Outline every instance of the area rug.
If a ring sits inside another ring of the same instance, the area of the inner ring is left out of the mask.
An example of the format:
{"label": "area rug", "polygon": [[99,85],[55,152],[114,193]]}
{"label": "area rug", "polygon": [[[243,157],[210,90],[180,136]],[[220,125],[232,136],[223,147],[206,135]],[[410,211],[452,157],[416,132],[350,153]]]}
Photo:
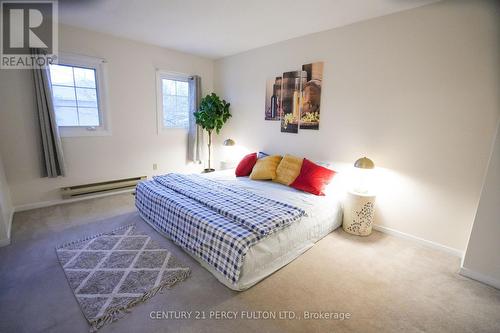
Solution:
{"label": "area rug", "polygon": [[134,225],[128,225],[118,229],[81,240],[65,244],[56,249],[57,255],[65,273],[70,286],[84,314],[91,326],[91,331],[95,331],[103,325],[121,318],[130,308],[149,299],[165,288],[169,288],[189,277],[190,269],[179,264],[170,251],[161,246],[145,233],[137,230]]}

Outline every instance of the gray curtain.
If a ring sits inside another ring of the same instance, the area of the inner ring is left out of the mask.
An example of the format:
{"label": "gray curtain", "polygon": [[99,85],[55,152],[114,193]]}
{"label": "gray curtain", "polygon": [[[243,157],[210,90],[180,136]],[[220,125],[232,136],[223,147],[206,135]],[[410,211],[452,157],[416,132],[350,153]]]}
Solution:
{"label": "gray curtain", "polygon": [[[50,82],[50,74],[48,66],[44,68],[42,67],[32,69],[34,80],[37,109],[41,139],[42,173],[42,177],[51,177],[64,176],[65,174],[62,147],[59,131],[56,121]],[[34,49],[33,54],[40,54],[39,50]]]}
{"label": "gray curtain", "polygon": [[189,122],[188,139],[187,156],[187,160],[196,163],[201,164],[203,159],[204,151],[203,134],[203,130],[200,126],[196,125],[194,113],[198,110],[201,98],[201,78],[198,76],[193,76],[188,79],[189,89]]}

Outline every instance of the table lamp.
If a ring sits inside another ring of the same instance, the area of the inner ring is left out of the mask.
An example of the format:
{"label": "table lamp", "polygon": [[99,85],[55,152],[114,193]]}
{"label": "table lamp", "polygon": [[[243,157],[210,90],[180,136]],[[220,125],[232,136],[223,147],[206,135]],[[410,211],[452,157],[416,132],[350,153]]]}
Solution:
{"label": "table lamp", "polygon": [[375,166],[374,162],[370,159],[366,157],[358,158],[354,163],[355,171],[354,191],[358,193],[365,194],[373,190],[372,186],[373,170]]}

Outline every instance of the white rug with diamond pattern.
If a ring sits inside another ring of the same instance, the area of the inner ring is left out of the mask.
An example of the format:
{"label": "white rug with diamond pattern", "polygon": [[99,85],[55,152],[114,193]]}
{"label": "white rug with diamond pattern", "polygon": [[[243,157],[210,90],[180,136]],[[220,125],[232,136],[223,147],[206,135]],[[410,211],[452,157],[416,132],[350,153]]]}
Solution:
{"label": "white rug with diamond pattern", "polygon": [[64,270],[70,286],[85,316],[91,324],[91,329],[96,330],[105,324],[121,318],[126,310],[152,297],[164,288],[170,288],[178,282],[185,280],[190,274],[190,269],[179,264],[169,251],[158,244],[145,233],[137,230],[134,225],[128,225],[107,233],[98,235],[78,241],[66,244],[56,249],[59,260]]}

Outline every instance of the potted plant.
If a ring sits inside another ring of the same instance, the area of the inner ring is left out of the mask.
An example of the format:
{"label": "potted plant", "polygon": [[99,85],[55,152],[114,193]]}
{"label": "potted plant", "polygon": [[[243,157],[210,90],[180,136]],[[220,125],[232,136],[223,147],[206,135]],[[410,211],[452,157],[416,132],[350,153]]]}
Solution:
{"label": "potted plant", "polygon": [[214,92],[204,97],[200,102],[199,110],[194,113],[196,124],[200,126],[208,132],[208,168],[204,169],[204,173],[216,171],[211,166],[211,154],[212,132],[215,130],[218,135],[225,122],[231,117],[229,110],[230,103],[220,99]]}

